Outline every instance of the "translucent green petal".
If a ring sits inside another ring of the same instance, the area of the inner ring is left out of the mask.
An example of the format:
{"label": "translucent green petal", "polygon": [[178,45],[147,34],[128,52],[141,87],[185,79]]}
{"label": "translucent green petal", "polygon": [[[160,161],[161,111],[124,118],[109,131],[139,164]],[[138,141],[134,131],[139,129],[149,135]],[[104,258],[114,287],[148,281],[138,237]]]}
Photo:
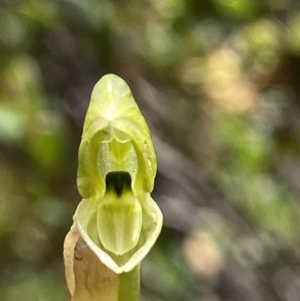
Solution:
{"label": "translucent green petal", "polygon": [[127,193],[120,198],[110,194],[99,204],[97,218],[98,232],[100,240],[105,249],[117,255],[122,255],[133,249],[137,245],[140,235],[142,224],[142,208],[138,200],[134,197],[132,193]]}
{"label": "translucent green petal", "polygon": [[87,244],[100,260],[109,268],[117,274],[130,271],[135,268],[148,253],[154,244],[161,230],[163,218],[160,209],[148,193],[142,209],[143,215],[142,228],[138,242],[134,249],[125,254],[124,258],[121,256],[113,256],[113,254],[104,249],[104,248],[100,241],[95,216],[96,212],[95,207],[95,202],[91,200],[83,200],[79,205],[74,216],[75,225],[83,238]]}
{"label": "translucent green petal", "polygon": [[121,149],[124,148],[120,154],[120,148],[117,144],[109,153],[116,159],[121,155],[124,157],[123,152],[129,151],[130,147],[125,150],[125,143],[130,141],[135,150],[134,152],[138,155],[137,162],[130,162],[135,170],[139,170],[136,185],[148,192],[152,191],[157,168],[156,157],[149,130],[147,125],[134,99],[128,86],[122,79],[115,75],[110,74],[103,77],[96,85],[92,93],[90,105],[86,115],[84,126],[83,135],[79,153],[78,186],[80,192],[85,199],[96,194],[103,195],[104,191],[103,187],[105,175],[97,163],[97,159],[101,154],[105,153],[105,149],[101,149],[102,143],[107,142],[113,137],[122,144]]}

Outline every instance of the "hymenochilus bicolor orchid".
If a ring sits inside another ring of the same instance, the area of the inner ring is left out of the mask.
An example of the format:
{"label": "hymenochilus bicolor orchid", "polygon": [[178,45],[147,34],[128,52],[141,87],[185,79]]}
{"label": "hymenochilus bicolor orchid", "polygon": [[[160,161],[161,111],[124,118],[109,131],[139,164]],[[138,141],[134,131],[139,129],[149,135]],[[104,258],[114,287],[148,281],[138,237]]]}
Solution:
{"label": "hymenochilus bicolor orchid", "polygon": [[[77,184],[79,192],[83,198],[79,204],[73,217],[74,223],[65,241],[64,252],[68,285],[74,300],[83,301],[98,300],[113,301],[128,300],[120,296],[120,287],[124,287],[117,275],[128,274],[132,271],[138,269],[141,261],[147,254],[155,242],[162,228],[162,213],[150,194],[153,189],[157,168],[156,156],[148,126],[137,105],[127,84],[119,77],[111,73],[101,78],[94,88],[84,124],[82,138],[79,150],[79,160]],[[102,289],[103,299],[98,297],[101,284],[101,275],[105,275],[106,282],[111,280],[111,287],[115,288],[107,291],[107,285]],[[98,269],[93,276],[89,275],[88,269]],[[96,291],[81,293],[89,290],[85,287],[96,287]],[[75,297],[82,294],[84,297]]]}

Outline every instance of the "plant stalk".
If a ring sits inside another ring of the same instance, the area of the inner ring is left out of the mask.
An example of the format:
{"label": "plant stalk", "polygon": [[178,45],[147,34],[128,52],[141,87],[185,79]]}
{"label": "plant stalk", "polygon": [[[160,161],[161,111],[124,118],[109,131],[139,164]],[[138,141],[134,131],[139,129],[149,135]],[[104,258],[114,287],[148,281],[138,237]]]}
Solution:
{"label": "plant stalk", "polygon": [[123,273],[119,274],[119,284],[118,297],[118,301],[139,301],[140,299],[140,264],[138,264],[132,271],[125,273]]}

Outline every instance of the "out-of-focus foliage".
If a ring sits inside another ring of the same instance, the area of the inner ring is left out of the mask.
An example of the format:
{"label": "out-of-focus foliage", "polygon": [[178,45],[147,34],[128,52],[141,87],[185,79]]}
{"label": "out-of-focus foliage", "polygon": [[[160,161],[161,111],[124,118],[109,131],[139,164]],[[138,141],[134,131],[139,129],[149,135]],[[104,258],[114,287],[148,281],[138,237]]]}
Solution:
{"label": "out-of-focus foliage", "polygon": [[154,196],[165,214],[165,226],[159,240],[142,266],[142,292],[144,301],[179,300],[223,301],[298,300],[300,293],[300,102],[300,4],[298,0],[208,0],[204,1],[180,0],[62,0],[58,1],[36,0],[21,1],[0,0],[0,295],[0,299],[6,301],[25,300],[69,300],[63,272],[62,253],[63,239],[71,224],[71,217],[80,199],[76,186],[77,155],[83,120],[92,88],[103,74],[113,72],[123,77],[129,84],[152,130],[159,160],[159,169]]}

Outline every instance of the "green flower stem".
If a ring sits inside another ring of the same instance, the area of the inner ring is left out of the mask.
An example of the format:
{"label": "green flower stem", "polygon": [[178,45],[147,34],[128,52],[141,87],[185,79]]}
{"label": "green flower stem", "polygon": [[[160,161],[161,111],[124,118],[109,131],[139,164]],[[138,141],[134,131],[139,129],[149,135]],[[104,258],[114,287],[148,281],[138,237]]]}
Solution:
{"label": "green flower stem", "polygon": [[119,276],[119,284],[118,301],[139,301],[140,299],[140,264],[139,264],[131,271],[127,273],[121,273]]}

